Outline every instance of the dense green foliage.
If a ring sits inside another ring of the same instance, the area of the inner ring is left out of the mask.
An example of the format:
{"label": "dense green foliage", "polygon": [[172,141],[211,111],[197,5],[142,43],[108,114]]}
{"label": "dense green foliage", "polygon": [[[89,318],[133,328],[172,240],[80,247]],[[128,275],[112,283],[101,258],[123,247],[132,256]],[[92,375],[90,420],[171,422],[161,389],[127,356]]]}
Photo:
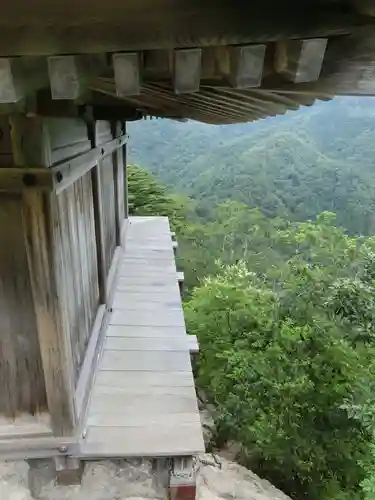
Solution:
{"label": "dense green foliage", "polygon": [[[370,114],[361,115],[362,130],[356,122],[358,136],[348,140],[355,133],[343,109],[335,108],[342,123],[343,135],[332,142],[328,131],[338,125],[327,121],[321,124],[323,131],[318,130],[315,113],[322,113],[323,105],[303,116],[279,118],[279,128],[270,136],[270,124],[266,122],[253,129],[251,140],[233,130],[232,137],[221,136],[226,145],[205,153],[203,129],[198,125],[200,156],[196,161],[192,152],[188,167],[173,159],[180,179],[173,179],[172,164],[163,173],[183,192],[193,192],[193,199],[171,195],[146,171],[134,166],[130,167],[131,212],[168,215],[178,232],[179,250],[187,287],[185,310],[189,332],[197,335],[201,346],[197,382],[215,408],[216,446],[231,440],[239,443],[241,461],[298,500],[374,500],[375,493],[375,236],[353,236],[357,233],[372,234],[375,181],[371,168]],[[258,133],[258,145],[248,146]],[[216,131],[208,133],[215,144]],[[195,167],[203,156],[207,162]],[[313,137],[300,137],[315,130]],[[187,127],[187,137],[192,124],[177,125]]]}
{"label": "dense green foliage", "polygon": [[183,123],[155,120],[130,125],[130,156],[132,161],[148,167],[177,192],[185,193],[197,200],[199,214],[212,217],[212,207],[229,198],[260,209],[267,216],[279,216],[298,221],[313,219],[322,211],[331,211],[337,213],[337,222],[352,234],[373,234],[375,230],[375,171],[373,167],[375,126],[375,100],[371,98],[340,98],[279,117],[266,119],[256,123],[227,126],[207,126],[191,122]]}
{"label": "dense green foliage", "polygon": [[270,272],[263,275],[256,271],[254,255],[247,265],[243,262],[220,268],[215,276],[206,278],[186,305],[186,317],[190,332],[198,335],[201,346],[198,381],[216,407],[220,436],[241,443],[242,457],[246,464],[297,498],[304,496],[310,499],[361,499],[359,484],[365,475],[359,461],[369,457],[369,435],[362,423],[353,421],[343,407],[347,401],[365,398],[364,388],[374,377],[372,362],[373,350],[374,288],[367,274],[367,264],[373,260],[367,242],[362,244],[346,236],[322,217],[315,223],[304,223],[277,230],[271,235],[275,245],[292,255],[281,264],[270,267]]}

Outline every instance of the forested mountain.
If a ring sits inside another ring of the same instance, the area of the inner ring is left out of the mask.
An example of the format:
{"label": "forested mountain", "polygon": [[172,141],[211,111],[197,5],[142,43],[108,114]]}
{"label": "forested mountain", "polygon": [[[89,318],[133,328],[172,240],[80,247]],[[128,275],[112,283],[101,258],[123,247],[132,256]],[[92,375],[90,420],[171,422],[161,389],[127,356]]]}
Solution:
{"label": "forested mountain", "polygon": [[[185,273],[184,307],[188,331],[199,338],[200,352],[197,368],[197,383],[212,405],[216,429],[212,445],[215,450],[228,442],[237,444],[240,462],[272,482],[295,500],[375,500],[375,189],[375,101],[370,99],[341,98],[259,123],[223,127],[156,120],[130,125],[130,160],[144,167],[129,165],[129,197],[131,214],[168,215],[179,241],[179,266]],[[154,172],[169,187],[165,188],[150,172]]]}
{"label": "forested mountain", "polygon": [[200,220],[194,212],[194,203],[169,193],[145,170],[129,165],[130,210],[132,214],[168,215],[177,234],[180,258],[186,277],[185,317],[188,331],[199,336],[200,354],[197,369],[197,382],[215,410],[213,414],[217,431],[212,445],[219,448],[227,441],[239,443],[238,460],[297,500],[373,500],[375,496],[375,346],[375,237],[351,237],[335,226],[335,215],[326,212],[319,215],[316,221],[298,223],[263,215],[260,211],[234,201],[225,202],[217,207],[211,221]]}
{"label": "forested mountain", "polygon": [[212,206],[228,199],[237,200],[251,207],[258,207],[264,214],[272,216],[278,215],[294,220],[312,219],[322,211],[327,210],[337,213],[337,223],[345,227],[351,234],[373,234],[375,230],[375,100],[371,98],[337,98],[332,101],[319,103],[312,107],[289,113],[282,117],[270,118],[255,123],[226,126],[210,126],[192,122],[182,123],[159,120],[133,123],[129,126],[130,138],[130,161],[150,169],[166,184],[173,187],[175,191],[188,194],[199,201],[198,213],[209,217]]}

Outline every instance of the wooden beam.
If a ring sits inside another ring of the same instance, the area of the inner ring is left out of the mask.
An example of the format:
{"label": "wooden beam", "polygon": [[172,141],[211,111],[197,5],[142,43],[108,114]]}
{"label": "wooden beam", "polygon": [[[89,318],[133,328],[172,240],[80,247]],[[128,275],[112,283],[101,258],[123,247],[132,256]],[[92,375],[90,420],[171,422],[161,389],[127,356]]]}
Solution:
{"label": "wooden beam", "polygon": [[276,71],[292,82],[298,83],[318,81],[320,75],[327,45],[327,38],[318,38],[320,39],[296,40],[285,40],[277,42],[276,46],[275,61],[275,67]]}
{"label": "wooden beam", "polygon": [[266,50],[266,45],[247,45],[245,46],[233,46],[228,48],[230,65],[228,79],[232,86],[239,89],[246,88],[257,87],[261,85],[264,61]]}
{"label": "wooden beam", "polygon": [[70,160],[65,161],[52,169],[55,175],[55,188],[57,193],[59,193],[65,189],[90,170],[102,159],[106,156],[111,154],[126,143],[127,138],[124,134],[122,136],[106,142],[97,147]]}
{"label": "wooden beam", "polygon": [[[125,194],[124,171],[123,148],[118,148],[113,154],[114,178],[115,215],[116,217],[116,242],[117,246],[122,246],[121,233],[122,227],[125,216],[124,202]],[[122,133],[121,122],[114,122],[112,127],[113,137],[120,137]]]}
{"label": "wooden beam", "polygon": [[116,94],[121,97],[123,96],[136,95],[140,94],[140,83],[141,79],[140,68],[140,55],[136,51],[131,53],[115,53],[112,58],[116,88]]}
{"label": "wooden beam", "polygon": [[[342,5],[350,2],[328,1],[274,0],[231,2],[215,2],[208,0],[189,2],[178,0],[158,0],[157,8],[148,1],[126,2],[118,0],[107,2],[90,2],[90,23],[87,16],[87,2],[74,2],[68,10],[63,0],[56,0],[52,3],[46,0],[39,0],[22,12],[19,2],[3,2],[2,8],[0,42],[0,55],[9,56],[10,50],[15,55],[43,55],[85,53],[130,51],[182,47],[216,46],[234,44],[259,43],[281,39],[324,37],[351,33],[356,27],[372,21],[369,17],[359,15],[355,8]],[[23,25],[28,28],[20,31]]]}
{"label": "wooden beam", "polygon": [[28,189],[52,191],[55,183],[53,173],[51,169],[41,168],[26,168],[2,167],[0,170],[0,192],[19,192]]}
{"label": "wooden beam", "polygon": [[202,49],[198,48],[192,49],[182,49],[174,51],[174,90],[176,94],[199,92],[201,75],[201,69]]}
{"label": "wooden beam", "polygon": [[83,91],[83,80],[84,76],[81,67],[80,61],[78,57],[73,55],[67,56],[53,56],[48,58],[48,66],[52,99],[60,100],[63,99],[77,99]]}

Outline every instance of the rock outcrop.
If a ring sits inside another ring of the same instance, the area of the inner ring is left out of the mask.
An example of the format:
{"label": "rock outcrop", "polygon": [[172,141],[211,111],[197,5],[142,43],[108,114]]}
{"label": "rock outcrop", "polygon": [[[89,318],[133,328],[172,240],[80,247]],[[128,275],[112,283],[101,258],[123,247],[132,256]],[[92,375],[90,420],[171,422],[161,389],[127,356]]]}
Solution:
{"label": "rock outcrop", "polygon": [[[148,460],[127,461],[123,460],[111,461],[88,462],[85,467],[85,471],[81,486],[56,486],[52,483],[46,484],[41,493],[41,500],[159,500],[164,497],[161,489],[156,486],[151,464]],[[197,479],[197,500],[291,500],[284,494],[275,488],[267,481],[263,480],[245,468],[220,456],[204,455],[200,457]],[[5,500],[32,500],[27,484],[28,465],[24,462],[2,462],[0,466],[0,498]]]}

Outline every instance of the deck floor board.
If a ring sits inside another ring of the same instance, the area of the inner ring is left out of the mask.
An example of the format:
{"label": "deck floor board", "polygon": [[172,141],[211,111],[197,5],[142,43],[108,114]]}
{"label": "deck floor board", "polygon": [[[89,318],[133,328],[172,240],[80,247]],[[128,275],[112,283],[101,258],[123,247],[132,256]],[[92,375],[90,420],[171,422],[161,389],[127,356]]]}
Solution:
{"label": "deck floor board", "polygon": [[84,455],[91,457],[167,456],[189,455],[204,451],[203,441],[189,351],[189,338],[186,334],[171,235],[168,219],[164,217],[135,217],[130,219],[114,298],[113,307],[95,376],[87,413],[86,430],[81,449]]}

